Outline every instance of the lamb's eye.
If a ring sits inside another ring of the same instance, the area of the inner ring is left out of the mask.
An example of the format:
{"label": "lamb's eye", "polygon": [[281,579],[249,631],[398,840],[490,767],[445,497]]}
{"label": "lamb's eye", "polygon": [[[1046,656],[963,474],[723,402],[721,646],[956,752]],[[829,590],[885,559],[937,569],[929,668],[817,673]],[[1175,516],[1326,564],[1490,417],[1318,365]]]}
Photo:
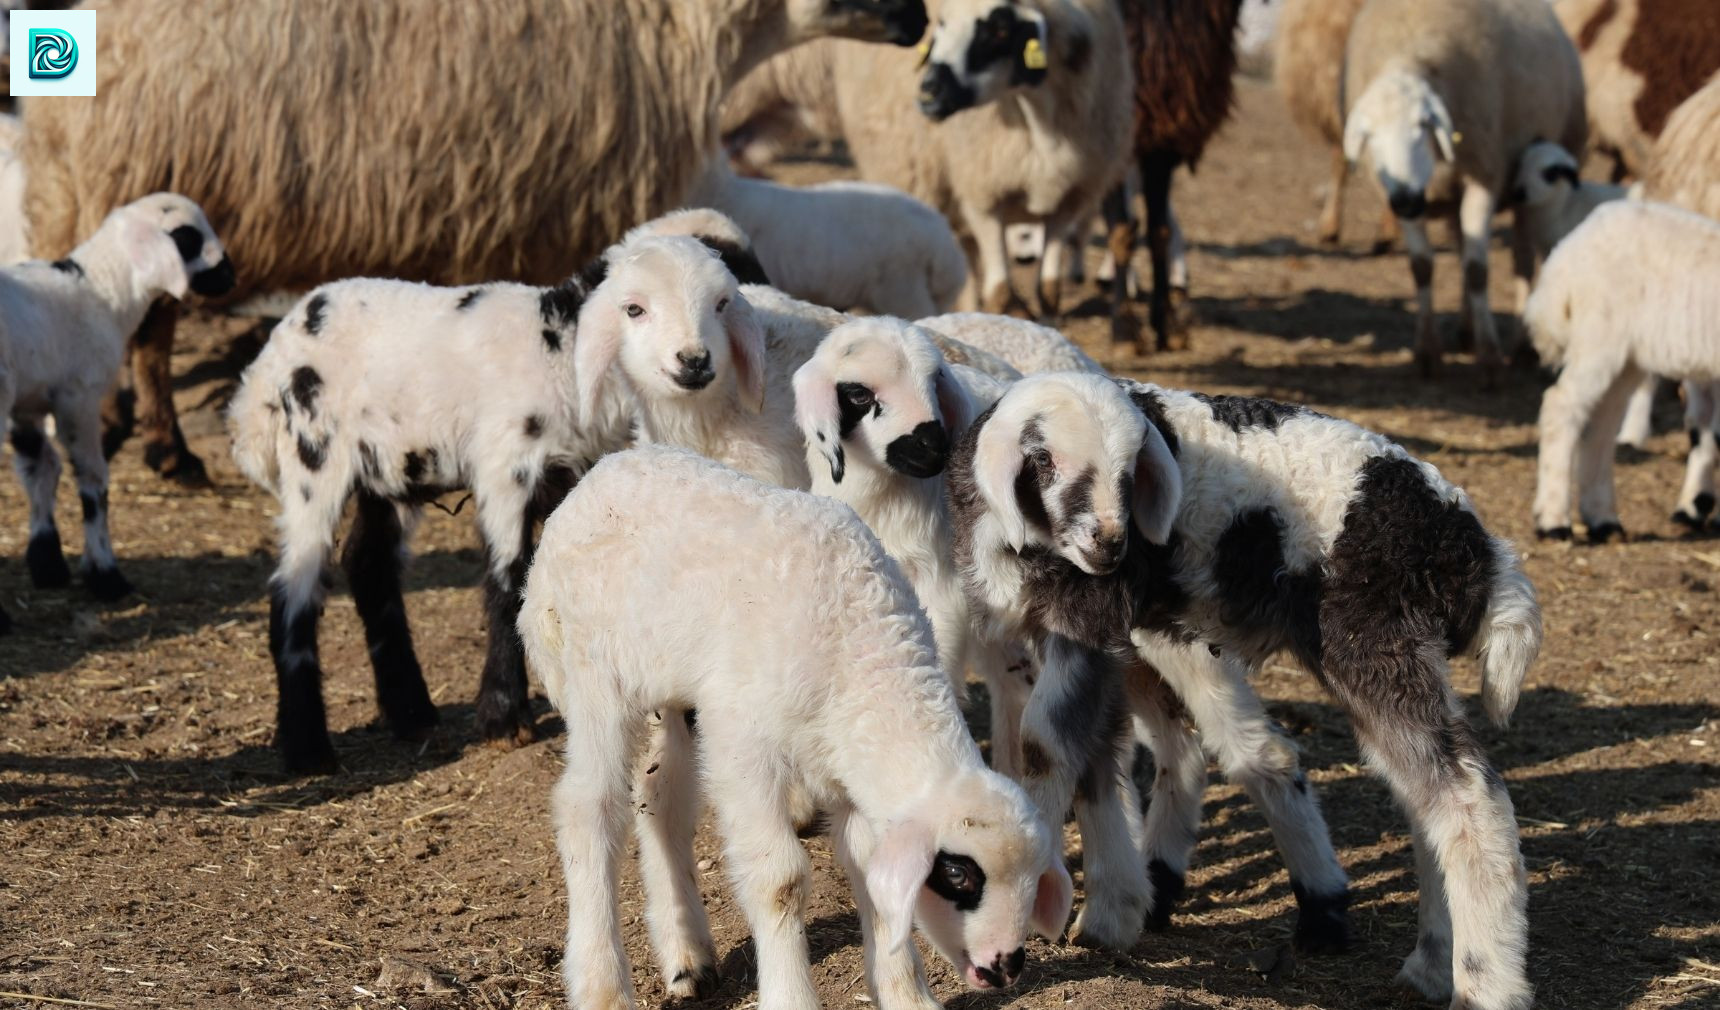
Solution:
{"label": "lamb's eye", "polygon": [[1036,469],[1045,472],[1054,472],[1055,468],[1051,454],[1046,450],[1042,448],[1031,451],[1030,459]]}
{"label": "lamb's eye", "polygon": [[953,889],[959,891],[968,891],[972,889],[972,881],[964,867],[954,863],[945,863],[940,868],[944,881]]}
{"label": "lamb's eye", "polygon": [[855,384],[850,384],[845,387],[843,391],[844,396],[848,403],[858,407],[866,407],[872,405],[875,401],[875,396],[869,388]]}
{"label": "lamb's eye", "polygon": [[716,305],[715,310],[718,313],[723,312],[729,303],[729,299],[725,297],[719,300]]}
{"label": "lamb's eye", "polygon": [[637,319],[644,314],[644,309],[639,304],[630,303],[624,306],[624,311],[628,317]]}

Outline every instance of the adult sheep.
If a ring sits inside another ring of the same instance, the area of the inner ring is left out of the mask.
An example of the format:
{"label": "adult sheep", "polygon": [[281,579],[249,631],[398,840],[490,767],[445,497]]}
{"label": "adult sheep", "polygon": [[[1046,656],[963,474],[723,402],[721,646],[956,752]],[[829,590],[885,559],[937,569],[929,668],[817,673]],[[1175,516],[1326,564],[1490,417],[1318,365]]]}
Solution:
{"label": "adult sheep", "polygon": [[[114,207],[156,190],[172,188],[198,202],[230,244],[247,292],[305,288],[345,276],[384,275],[448,285],[502,278],[548,284],[599,252],[629,227],[678,205],[717,139],[717,108],[725,91],[754,65],[802,41],[828,35],[912,44],[927,25],[923,0],[493,0],[482,5],[330,0],[126,0],[99,4],[102,52],[97,85],[103,100],[33,98],[25,112],[28,210],[36,252],[51,260],[67,251]],[[145,324],[132,359],[148,460],[162,473],[196,481],[203,469],[176,429],[167,368],[175,316],[158,310]]]}
{"label": "adult sheep", "polygon": [[1720,7],[1709,0],[1556,0],[1553,10],[1579,50],[1587,90],[1586,101],[1592,143],[1615,159],[1615,177],[1646,175],[1653,147],[1673,111],[1720,69]]}
{"label": "adult sheep", "polygon": [[1666,121],[1665,128],[1652,150],[1645,178],[1646,195],[1720,220],[1720,73],[1715,78],[1682,103]]}

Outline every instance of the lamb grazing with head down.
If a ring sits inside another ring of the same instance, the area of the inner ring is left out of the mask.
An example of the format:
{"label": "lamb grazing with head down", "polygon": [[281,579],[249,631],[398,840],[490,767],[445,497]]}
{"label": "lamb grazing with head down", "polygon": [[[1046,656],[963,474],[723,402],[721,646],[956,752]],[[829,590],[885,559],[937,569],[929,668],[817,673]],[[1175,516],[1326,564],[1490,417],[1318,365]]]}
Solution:
{"label": "lamb grazing with head down", "polygon": [[552,508],[582,468],[628,442],[632,405],[622,389],[600,390],[576,416],[573,393],[580,380],[575,324],[587,290],[578,279],[548,289],[504,282],[452,289],[396,280],[358,279],[321,286],[288,312],[243,378],[229,410],[234,457],[245,474],[279,499],[281,558],[271,583],[270,642],[280,691],[276,742],[289,769],[326,770],[336,765],[322,700],[316,628],[325,591],[323,574],[347,500],[357,495],[357,515],[342,556],[375,671],[379,706],[396,737],[419,740],[439,721],[411,642],[400,581],[406,543],[424,504],[451,490],[471,490],[486,556],[485,598],[490,640],[476,707],[480,733],[488,739],[529,739],[532,732],[523,660],[513,620],[536,522]]}
{"label": "lamb grazing with head down", "polygon": [[[58,437],[74,469],[84,521],[84,554],[80,570],[87,589],[100,600],[116,600],[133,589],[117,568],[108,527],[108,467],[101,443],[101,405],[121,366],[126,339],[158,296],[182,299],[189,293],[217,295],[232,287],[236,273],[199,206],[176,193],[156,193],[110,212],[99,228],[65,258],[52,263],[31,261],[0,269],[0,441],[10,432],[15,468],[29,500],[29,540],[25,559],[35,586],[60,587],[70,582],[53,513],[62,460],[44,432],[46,418],[53,416]],[[0,608],[0,633],[9,629],[11,619]]]}
{"label": "lamb grazing with head down", "polygon": [[[573,1007],[630,1008],[636,1004],[619,919],[616,864],[629,814],[629,781],[653,711],[697,709],[696,741],[682,719],[663,720],[672,741],[656,771],[662,804],[656,817],[638,820],[647,921],[668,993],[681,999],[708,995],[717,980],[716,954],[694,867],[693,839],[701,790],[714,807],[736,893],[756,944],[761,1008],[817,1007],[804,916],[812,865],[796,836],[793,807],[803,795],[828,814],[833,847],[854,889],[871,1001],[884,1010],[936,1007],[909,936],[915,922],[973,989],[1005,988],[1022,974],[1028,931],[1054,937],[1063,930],[1072,892],[1059,847],[1016,784],[985,767],[934,654],[931,630],[900,570],[849,508],[821,497],[772,487],[682,450],[652,445],[600,461],[547,522],[518,623],[532,668],[568,724],[565,771],[551,805],[570,904],[563,975]],[[707,561],[689,565],[688,542],[708,545]]]}
{"label": "lamb grazing with head down", "polygon": [[[1447,657],[1470,652],[1480,660],[1484,706],[1495,723],[1507,719],[1542,638],[1539,607],[1511,545],[1484,530],[1464,493],[1382,436],[1305,409],[1253,398],[1204,396],[1070,372],[1025,378],[974,424],[952,454],[948,479],[957,558],[977,612],[1003,632],[1030,635],[1041,641],[1043,664],[1022,729],[1028,789],[1052,823],[1058,822],[1077,784],[1115,777],[1112,727],[1126,704],[1141,713],[1139,675],[1149,665],[1169,684],[1227,773],[1242,778],[1284,848],[1305,924],[1311,911],[1337,927],[1348,894],[1293,747],[1269,723],[1246,677],[1279,649],[1288,649],[1349,712],[1365,756],[1410,814],[1422,882],[1419,941],[1399,976],[1432,998],[1482,1010],[1526,1010],[1526,886],[1510,796],[1479,748],[1449,681]],[[1085,835],[1089,872],[1087,919],[1097,898],[1090,868],[1126,859],[1098,847],[1128,840]]]}

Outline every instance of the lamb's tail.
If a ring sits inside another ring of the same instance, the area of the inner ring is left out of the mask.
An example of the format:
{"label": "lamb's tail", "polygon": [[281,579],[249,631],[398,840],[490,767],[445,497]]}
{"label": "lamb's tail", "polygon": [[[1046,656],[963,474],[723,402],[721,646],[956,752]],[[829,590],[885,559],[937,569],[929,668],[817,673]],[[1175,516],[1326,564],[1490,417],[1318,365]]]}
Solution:
{"label": "lamb's tail", "polygon": [[1515,707],[1528,669],[1538,655],[1543,637],[1542,617],[1534,587],[1522,570],[1514,548],[1508,541],[1497,540],[1495,549],[1497,558],[1488,605],[1475,645],[1475,652],[1481,666],[1483,706],[1491,722],[1502,727],[1507,725]]}
{"label": "lamb's tail", "polygon": [[285,438],[285,419],[276,386],[254,365],[245,375],[228,408],[227,415],[234,460],[245,475],[260,487],[272,493],[277,492],[280,476],[280,465],[276,448]]}
{"label": "lamb's tail", "polygon": [[517,628],[524,648],[527,670],[540,685],[558,711],[564,711],[564,655],[565,639],[562,623],[556,608],[552,573],[539,565],[533,565],[524,584],[522,605],[517,618]]}

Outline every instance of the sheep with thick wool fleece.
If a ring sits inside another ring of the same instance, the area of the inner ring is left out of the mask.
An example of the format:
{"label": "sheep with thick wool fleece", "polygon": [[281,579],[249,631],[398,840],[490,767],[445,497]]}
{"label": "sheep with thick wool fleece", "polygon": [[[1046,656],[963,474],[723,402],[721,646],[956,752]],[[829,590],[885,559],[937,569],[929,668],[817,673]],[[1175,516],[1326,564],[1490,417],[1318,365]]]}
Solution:
{"label": "sheep with thick wool fleece", "polygon": [[[1474,739],[1450,684],[1447,657],[1466,652],[1480,660],[1484,708],[1496,723],[1508,718],[1541,640],[1540,609],[1512,545],[1486,532],[1464,493],[1382,436],[1303,408],[1252,397],[1210,397],[1075,372],[1023,378],[971,426],[952,454],[948,482],[956,557],[977,614],[1004,633],[1031,635],[1042,644],[1042,666],[1022,728],[1028,790],[1050,822],[1059,824],[1078,783],[1087,788],[1083,825],[1089,897],[1074,929],[1084,933],[1100,924],[1130,940],[1150,902],[1127,831],[1089,834],[1087,820],[1130,800],[1129,790],[1092,794],[1091,782],[1116,778],[1117,734],[1128,712],[1154,719],[1166,706],[1142,703],[1168,685],[1201,732],[1201,742],[1264,810],[1286,858],[1302,915],[1297,938],[1342,940],[1347,887],[1294,748],[1267,719],[1246,675],[1285,648],[1348,709],[1365,755],[1408,810],[1423,876],[1418,944],[1399,976],[1432,998],[1483,1010],[1527,1010],[1526,885],[1509,794]],[[1205,769],[1199,753],[1166,755],[1155,748],[1162,775]],[[1094,873],[1115,874],[1109,898],[1094,882]],[[1198,792],[1186,807],[1198,821]]]}
{"label": "sheep with thick wool fleece", "polygon": [[718,208],[744,228],[772,284],[796,298],[847,311],[915,318],[949,310],[960,294],[967,277],[967,262],[948,223],[937,211],[896,188],[863,182],[839,181],[806,186],[788,186],[764,180],[738,177],[719,161],[713,160],[693,190],[688,202]]}
{"label": "sheep with thick wool fleece", "polygon": [[[795,834],[794,797],[808,795],[828,814],[833,847],[851,882],[862,930],[868,992],[880,1010],[935,1007],[909,936],[914,921],[973,988],[1006,987],[1024,969],[1026,933],[1060,934],[1072,892],[1059,847],[1013,781],[985,768],[935,656],[930,628],[905,578],[852,510],[826,498],[772,487],[682,450],[654,445],[613,455],[599,463],[547,521],[518,622],[532,669],[567,722],[566,769],[550,801],[569,899],[564,977],[572,1006],[622,1008],[636,1004],[619,921],[616,866],[628,816],[631,773],[653,711],[697,710],[696,741],[681,718],[663,720],[672,741],[658,769],[659,815],[638,822],[647,922],[669,994],[683,999],[708,994],[716,980],[716,952],[697,885],[693,841],[701,792],[714,807],[735,891],[756,944],[761,1008],[816,1008],[804,919],[812,865]],[[711,548],[704,561],[689,564],[688,542]]]}
{"label": "sheep with thick wool fleece", "polygon": [[[1707,384],[1720,379],[1720,222],[1671,205],[1627,199],[1598,208],[1553,251],[1529,300],[1523,319],[1542,361],[1560,372],[1542,399],[1537,487],[1533,512],[1538,537],[1570,538],[1571,464],[1575,458],[1578,511],[1592,541],[1603,541],[1621,533],[1613,489],[1613,443],[1629,399],[1646,373]],[[1691,460],[1678,508],[1688,522],[1699,525],[1713,505],[1711,454]]]}
{"label": "sheep with thick wool fleece", "polygon": [[[25,562],[37,587],[65,586],[70,580],[53,514],[62,460],[44,432],[48,416],[74,469],[83,516],[84,553],[81,566],[85,586],[100,600],[115,600],[133,588],[117,568],[108,527],[108,468],[101,442],[101,404],[116,380],[127,338],[156,298],[222,293],[233,285],[234,267],[198,205],[178,194],[156,193],[114,210],[66,257],[52,263],[33,261],[0,268],[0,443],[9,432],[17,472],[29,501],[29,539]],[[0,608],[0,633],[10,628],[9,616]]]}

